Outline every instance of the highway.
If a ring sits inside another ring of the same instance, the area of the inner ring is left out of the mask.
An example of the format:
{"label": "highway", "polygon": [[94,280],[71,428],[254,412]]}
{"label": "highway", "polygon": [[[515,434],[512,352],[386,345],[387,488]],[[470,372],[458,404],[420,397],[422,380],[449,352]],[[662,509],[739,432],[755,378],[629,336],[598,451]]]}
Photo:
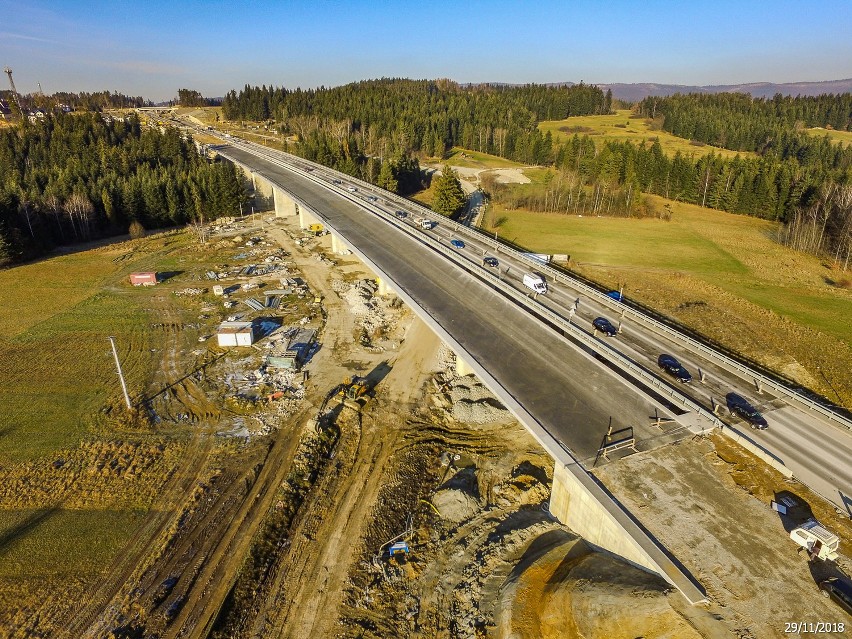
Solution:
{"label": "highway", "polygon": [[[537,349],[527,348],[532,324],[523,312],[440,256],[407,237],[370,211],[380,211],[390,215],[405,211],[397,220],[456,253],[484,278],[498,278],[523,290],[521,279],[531,266],[509,249],[502,249],[479,234],[443,219],[429,232],[417,227],[416,218],[428,215],[432,220],[440,217],[316,164],[309,174],[302,171],[309,163],[258,146],[259,152],[275,157],[274,163],[232,146],[226,152],[274,179],[329,219],[346,241],[366,252],[376,252],[385,271],[401,278],[408,294],[424,295],[425,307],[440,313],[446,327],[469,339],[479,329],[502,338],[499,350],[508,354],[504,361],[492,361],[497,342],[483,352],[470,350],[543,425],[581,460],[592,459],[611,416],[615,427],[634,426],[642,450],[673,438],[648,423],[661,404],[645,399],[624,397],[625,382],[584,353],[585,366],[577,366],[577,347],[550,348],[556,337],[551,329],[535,330]],[[627,316],[617,337],[598,337],[623,355],[708,409],[721,403],[718,415],[732,428],[784,463],[799,480],[842,508],[852,509],[852,433],[811,410],[787,400],[740,374],[719,360],[649,328],[631,321]],[[592,335],[591,320],[601,315],[619,325],[618,303],[610,300],[600,301],[561,277],[536,301]],[[758,432],[727,412],[723,396],[732,390],[744,396],[765,415],[770,428]],[[673,354],[693,373],[693,383],[682,385],[658,370],[656,363],[659,353]],[[512,318],[510,331],[498,329],[487,321],[494,316]],[[497,257],[498,268],[482,267],[483,255]],[[463,285],[464,293],[444,286],[449,279]],[[554,403],[571,409],[569,413],[549,405],[555,396],[565,399]],[[432,297],[436,290],[448,295],[444,303]],[[451,238],[464,241],[464,248],[450,247]],[[482,304],[490,305],[491,313],[481,314]],[[482,347],[475,338],[469,345],[474,349]],[[556,367],[550,354],[565,364]],[[555,375],[557,390],[548,381]]]}

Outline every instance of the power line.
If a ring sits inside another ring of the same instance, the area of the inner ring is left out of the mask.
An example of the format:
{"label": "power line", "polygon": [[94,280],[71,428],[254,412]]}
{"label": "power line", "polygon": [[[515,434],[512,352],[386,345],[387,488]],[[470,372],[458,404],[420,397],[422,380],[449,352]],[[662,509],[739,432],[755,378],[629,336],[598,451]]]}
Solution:
{"label": "power line", "polygon": [[124,396],[128,410],[132,409],[131,402],[128,393],[120,362],[114,341],[114,337],[110,336],[108,338],[111,344],[119,378],[120,380]]}

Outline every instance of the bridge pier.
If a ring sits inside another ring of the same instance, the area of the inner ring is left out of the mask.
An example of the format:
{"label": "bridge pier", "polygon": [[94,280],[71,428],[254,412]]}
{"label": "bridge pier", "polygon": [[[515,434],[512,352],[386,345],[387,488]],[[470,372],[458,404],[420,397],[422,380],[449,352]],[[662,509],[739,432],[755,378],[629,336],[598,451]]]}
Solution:
{"label": "bridge pier", "polygon": [[469,375],[475,374],[475,371],[469,363],[462,357],[456,353],[455,364],[455,371],[458,376],[463,377]]}
{"label": "bridge pier", "polygon": [[272,186],[272,190],[275,214],[275,217],[278,218],[297,215],[299,208],[295,201],[287,194],[287,192],[273,185]]}
{"label": "bridge pier", "polygon": [[297,207],[299,218],[299,225],[301,229],[307,229],[311,224],[324,223],[319,219],[306,207],[302,205]]}
{"label": "bridge pier", "polygon": [[264,211],[275,207],[274,198],[274,188],[271,182],[261,175],[255,172],[251,172],[252,183],[255,194],[255,203],[258,211]]}
{"label": "bridge pier", "polygon": [[[347,255],[351,254],[351,250],[349,248],[336,233],[331,233],[331,248],[333,253],[339,255]],[[379,282],[379,291],[380,295],[383,295],[382,290],[382,284],[380,279]]]}
{"label": "bridge pier", "polygon": [[379,296],[386,296],[394,294],[394,292],[385,280],[380,277],[377,277],[378,291]]}

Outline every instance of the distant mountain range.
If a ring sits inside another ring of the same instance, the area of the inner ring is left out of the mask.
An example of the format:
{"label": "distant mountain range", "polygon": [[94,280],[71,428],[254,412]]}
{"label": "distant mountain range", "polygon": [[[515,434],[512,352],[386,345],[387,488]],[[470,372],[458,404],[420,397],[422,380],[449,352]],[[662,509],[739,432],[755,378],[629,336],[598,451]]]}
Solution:
{"label": "distant mountain range", "polygon": [[[811,96],[829,93],[838,94],[852,92],[852,78],[848,79],[816,82],[772,83],[766,82],[726,85],[697,86],[649,83],[627,83],[595,84],[603,90],[611,89],[614,98],[628,101],[638,101],[650,96],[667,96],[677,93],[716,93],[735,92],[748,93],[755,97],[772,98],[775,94]],[[569,85],[575,83],[553,83]]]}

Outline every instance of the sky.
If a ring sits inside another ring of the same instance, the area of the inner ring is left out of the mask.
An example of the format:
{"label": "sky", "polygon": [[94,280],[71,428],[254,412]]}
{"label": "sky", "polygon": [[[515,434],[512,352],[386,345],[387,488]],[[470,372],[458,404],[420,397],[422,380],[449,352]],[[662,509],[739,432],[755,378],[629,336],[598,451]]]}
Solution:
{"label": "sky", "polygon": [[12,67],[19,92],[37,92],[39,82],[44,92],[113,90],[158,101],[174,98],[179,88],[195,89],[210,98],[247,84],[301,87],[333,86],[363,79],[382,77],[448,78],[461,82],[648,82],[695,85],[835,80],[852,77],[852,0],[774,1],[658,1],[582,0],[477,1],[300,1],[140,0],[134,1],[0,0],[0,65]]}

